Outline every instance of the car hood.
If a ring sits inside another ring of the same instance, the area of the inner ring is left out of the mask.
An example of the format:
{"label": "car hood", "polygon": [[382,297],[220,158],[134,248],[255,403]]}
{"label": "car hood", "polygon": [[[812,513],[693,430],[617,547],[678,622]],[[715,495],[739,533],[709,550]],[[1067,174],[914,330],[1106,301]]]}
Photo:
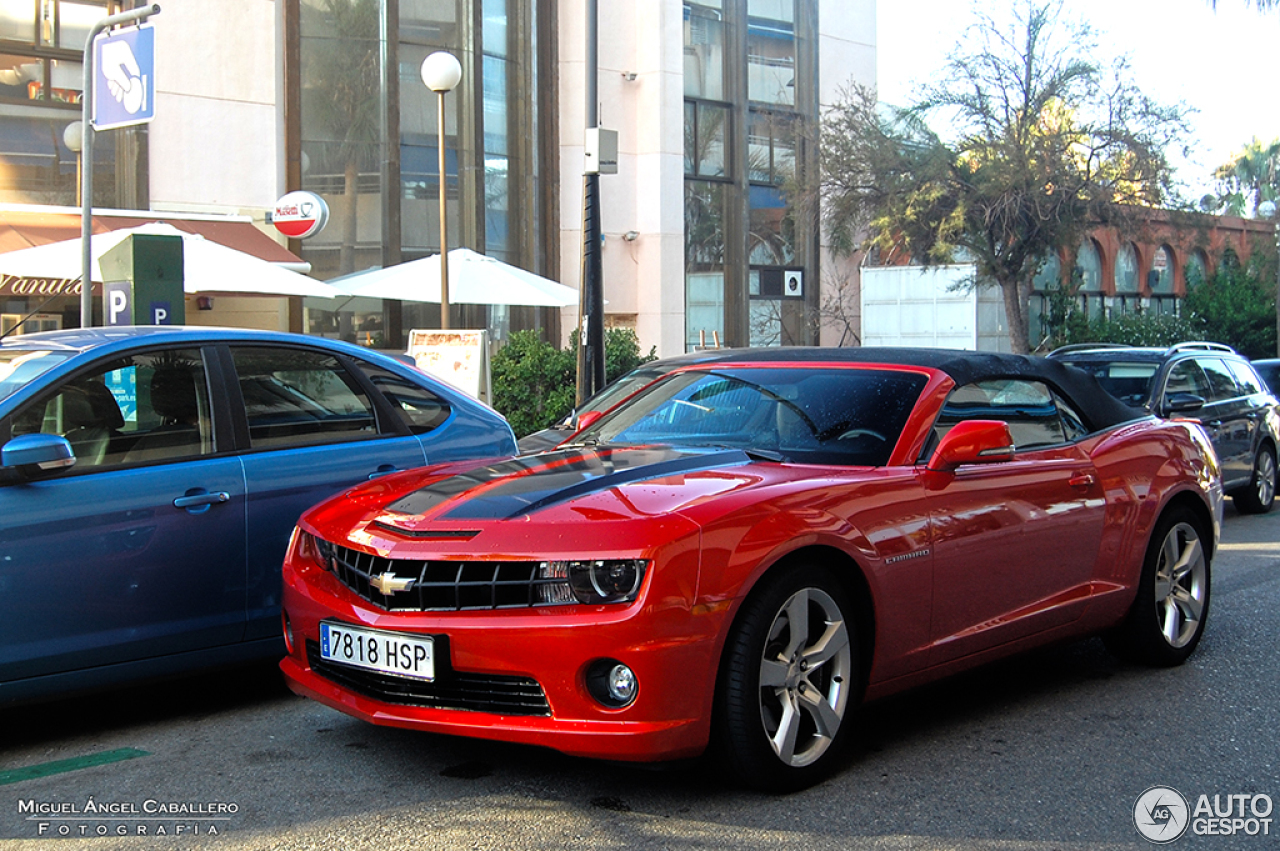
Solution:
{"label": "car hood", "polygon": [[751,464],[748,454],[739,450],[692,449],[661,446],[633,448],[575,448],[499,462],[439,480],[407,493],[385,506],[386,514],[402,518],[408,526],[417,526],[419,521],[498,521],[527,517],[609,490],[640,482],[680,477]]}
{"label": "car hood", "polygon": [[769,462],[756,462],[741,450],[655,447],[575,448],[481,464],[415,471],[376,480],[313,508],[302,520],[305,526],[328,540],[344,540],[382,552],[473,555],[482,551],[514,553],[541,547],[573,549],[589,538],[594,546],[645,549],[694,530],[699,525],[686,510],[699,505],[717,502],[713,515],[730,510],[739,500],[723,499],[740,493],[748,502],[760,497],[759,488],[769,483],[810,476],[813,472]]}

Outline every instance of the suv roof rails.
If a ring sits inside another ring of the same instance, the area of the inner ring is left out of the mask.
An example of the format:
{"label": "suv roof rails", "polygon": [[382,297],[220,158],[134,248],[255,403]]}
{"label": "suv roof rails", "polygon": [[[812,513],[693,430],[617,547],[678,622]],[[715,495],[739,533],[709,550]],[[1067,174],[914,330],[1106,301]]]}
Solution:
{"label": "suv roof rails", "polygon": [[1175,344],[1168,348],[1167,352],[1172,353],[1189,350],[1219,351],[1234,354],[1239,354],[1236,350],[1230,346],[1221,343],[1201,341],[1190,341]]}
{"label": "suv roof rails", "polygon": [[1052,357],[1063,354],[1082,351],[1116,349],[1125,349],[1133,347],[1126,344],[1116,343],[1076,343],[1062,346],[1055,349],[1050,352],[1046,357]]}

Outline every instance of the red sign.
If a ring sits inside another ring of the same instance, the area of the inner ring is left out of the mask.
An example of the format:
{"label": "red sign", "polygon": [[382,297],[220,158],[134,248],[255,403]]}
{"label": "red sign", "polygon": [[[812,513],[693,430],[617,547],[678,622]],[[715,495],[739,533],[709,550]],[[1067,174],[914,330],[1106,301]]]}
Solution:
{"label": "red sign", "polygon": [[329,211],[326,202],[319,196],[311,192],[303,191],[295,191],[287,194],[277,201],[273,212],[272,221],[277,230],[291,238],[306,238],[319,232],[328,221]]}

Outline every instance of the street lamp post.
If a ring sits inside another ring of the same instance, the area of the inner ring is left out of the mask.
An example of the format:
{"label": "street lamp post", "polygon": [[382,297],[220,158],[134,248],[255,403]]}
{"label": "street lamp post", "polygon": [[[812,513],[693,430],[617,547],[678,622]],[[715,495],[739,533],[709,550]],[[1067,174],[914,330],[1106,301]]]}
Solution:
{"label": "street lamp post", "polygon": [[64,144],[76,155],[76,186],[75,203],[77,207],[81,205],[82,191],[81,183],[82,171],[82,164],[81,155],[83,143],[83,129],[84,125],[82,121],[71,122],[64,130],[63,137]]}
{"label": "street lamp post", "polygon": [[441,329],[450,329],[449,314],[447,214],[445,131],[445,94],[455,88],[461,80],[462,69],[458,59],[448,52],[441,51],[430,54],[422,63],[421,76],[425,84],[437,94],[439,195],[440,239]]}

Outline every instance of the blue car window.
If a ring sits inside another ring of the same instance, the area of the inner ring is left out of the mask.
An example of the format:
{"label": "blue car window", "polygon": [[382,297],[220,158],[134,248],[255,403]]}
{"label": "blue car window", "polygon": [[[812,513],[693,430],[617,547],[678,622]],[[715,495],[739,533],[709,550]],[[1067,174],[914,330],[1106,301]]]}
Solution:
{"label": "blue car window", "polygon": [[1244,395],[1236,383],[1234,376],[1223,361],[1217,358],[1197,358],[1197,362],[1204,371],[1213,393],[1210,398],[1214,401],[1222,401],[1232,399]]}
{"label": "blue car window", "polygon": [[391,404],[392,408],[413,434],[424,434],[432,431],[447,421],[452,411],[450,404],[427,388],[378,367],[358,361],[360,367]]}
{"label": "blue car window", "polygon": [[350,375],[336,357],[324,353],[281,347],[237,347],[231,349],[245,406],[252,449],[274,448],[331,443],[374,437],[379,432],[373,405],[354,376]]}
{"label": "blue car window", "polygon": [[58,434],[68,439],[77,458],[73,473],[96,468],[141,464],[200,456],[214,452],[212,418],[203,361],[199,350],[169,350],[130,356],[71,379],[17,412],[13,420],[13,434],[39,433]]}

